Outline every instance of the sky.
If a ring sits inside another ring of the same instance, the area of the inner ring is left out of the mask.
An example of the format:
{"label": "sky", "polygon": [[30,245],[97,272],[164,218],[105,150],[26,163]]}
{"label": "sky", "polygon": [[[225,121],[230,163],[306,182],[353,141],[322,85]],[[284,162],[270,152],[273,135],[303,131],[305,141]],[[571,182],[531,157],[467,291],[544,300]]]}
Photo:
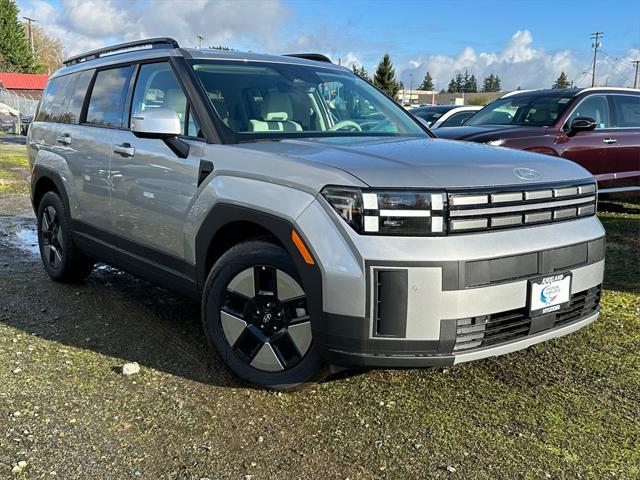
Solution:
{"label": "sky", "polygon": [[640,1],[488,0],[427,1],[340,0],[16,0],[22,15],[34,18],[50,34],[61,39],[69,55],[112,44],[152,36],[172,36],[184,47],[196,47],[198,34],[205,36],[203,46],[221,45],[240,50],[272,53],[319,52],[346,66],[363,65],[371,73],[385,52],[390,54],[398,78],[407,86],[419,84],[428,70],[432,76],[438,90],[446,87],[453,76],[466,70],[480,81],[491,73],[499,75],[504,89],[550,87],[562,70],[579,86],[590,86],[593,55],[590,34],[596,31],[604,32],[597,67],[597,85],[632,86],[635,72],[631,60],[640,60]]}

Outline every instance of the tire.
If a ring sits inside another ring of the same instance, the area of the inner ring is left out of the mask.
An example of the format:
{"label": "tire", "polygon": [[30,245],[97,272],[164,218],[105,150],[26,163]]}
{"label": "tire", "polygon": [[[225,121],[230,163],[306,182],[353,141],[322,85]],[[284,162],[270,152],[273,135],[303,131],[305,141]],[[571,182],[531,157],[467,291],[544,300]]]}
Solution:
{"label": "tire", "polygon": [[291,390],[318,379],[324,371],[319,350],[312,340],[311,320],[307,314],[306,297],[292,259],[283,248],[267,241],[255,240],[236,245],[219,258],[211,270],[205,284],[202,301],[202,314],[203,328],[210,347],[215,349],[228,368],[239,378],[250,385],[279,390]]}
{"label": "tire", "polygon": [[73,242],[71,223],[63,202],[55,192],[49,191],[43,195],[38,207],[37,218],[37,228],[39,249],[44,268],[51,279],[58,282],[67,283],[75,283],[84,280],[91,272],[94,264],[84,255],[78,252]]}

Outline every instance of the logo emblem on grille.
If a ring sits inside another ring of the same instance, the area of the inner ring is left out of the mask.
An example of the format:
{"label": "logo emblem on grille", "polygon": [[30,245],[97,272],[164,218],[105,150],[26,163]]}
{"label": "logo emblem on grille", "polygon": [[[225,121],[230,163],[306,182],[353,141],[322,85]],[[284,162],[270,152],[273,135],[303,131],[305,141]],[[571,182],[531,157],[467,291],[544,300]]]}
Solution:
{"label": "logo emblem on grille", "polygon": [[528,168],[517,168],[513,170],[514,175],[519,178],[525,180],[536,180],[541,177],[540,173],[535,170]]}

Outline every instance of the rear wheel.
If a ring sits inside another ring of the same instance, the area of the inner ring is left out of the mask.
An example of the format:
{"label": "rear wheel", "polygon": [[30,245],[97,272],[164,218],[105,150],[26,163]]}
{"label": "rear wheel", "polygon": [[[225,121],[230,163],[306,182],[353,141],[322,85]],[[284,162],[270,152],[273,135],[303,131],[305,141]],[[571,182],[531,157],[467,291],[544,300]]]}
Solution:
{"label": "rear wheel", "polygon": [[73,243],[70,223],[63,203],[58,195],[54,192],[47,192],[43,196],[38,207],[37,222],[39,248],[44,268],[48,275],[54,280],[60,282],[77,282],[87,278],[93,267],[93,263],[85,256],[77,251]]}
{"label": "rear wheel", "polygon": [[265,241],[251,241],[233,247],[218,260],[209,274],[203,296],[203,324],[208,339],[228,367],[239,377],[250,384],[277,389],[292,389],[317,378],[321,368],[320,356],[312,339],[311,319],[308,313],[307,299],[292,261],[287,252],[281,247]]}

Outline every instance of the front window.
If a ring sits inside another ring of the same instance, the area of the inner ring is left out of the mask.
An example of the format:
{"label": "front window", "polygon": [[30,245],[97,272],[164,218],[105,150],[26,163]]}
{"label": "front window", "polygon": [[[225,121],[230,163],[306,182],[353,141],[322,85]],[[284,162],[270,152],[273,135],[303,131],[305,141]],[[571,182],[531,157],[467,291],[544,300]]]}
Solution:
{"label": "front window", "polygon": [[496,100],[471,117],[464,125],[507,125],[530,126],[550,126],[560,117],[567,108],[572,100],[572,96],[546,96],[521,94]]}
{"label": "front window", "polygon": [[207,61],[192,61],[192,67],[203,86],[211,103],[226,127],[240,135],[240,139],[250,140],[259,137],[310,136],[396,136],[400,135],[425,136],[425,132],[394,102],[386,97],[371,85],[350,72],[333,67],[311,66],[257,62]]}

